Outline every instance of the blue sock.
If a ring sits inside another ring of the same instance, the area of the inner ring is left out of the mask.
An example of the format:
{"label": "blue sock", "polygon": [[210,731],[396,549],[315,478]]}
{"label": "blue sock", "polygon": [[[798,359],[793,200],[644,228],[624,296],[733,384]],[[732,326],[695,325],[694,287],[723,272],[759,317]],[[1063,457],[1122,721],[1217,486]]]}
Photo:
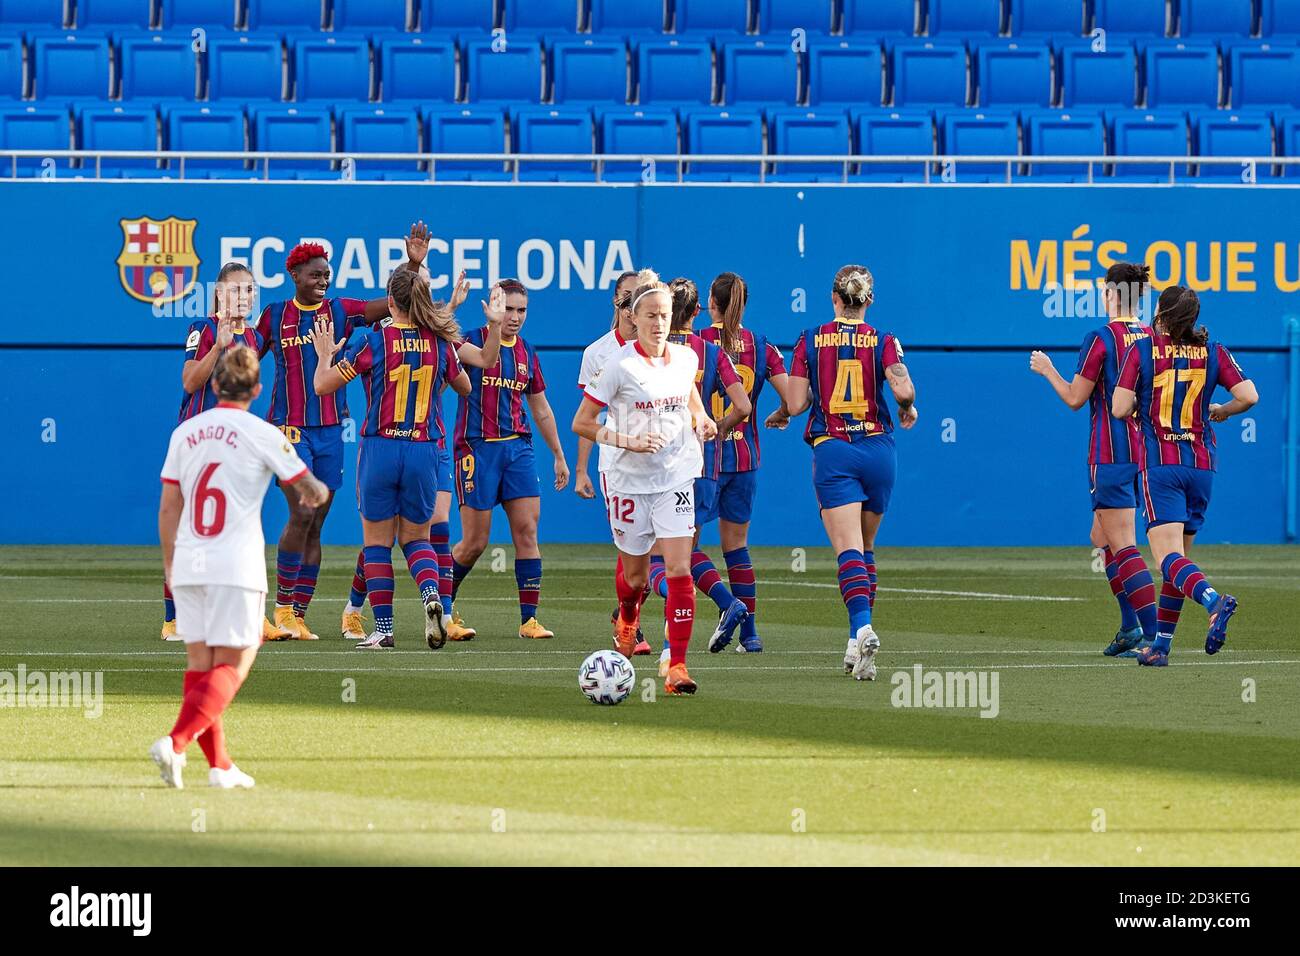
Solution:
{"label": "blue sock", "polygon": [[757,637],[756,620],[756,589],[755,578],[751,560],[747,547],[742,547],[724,553],[723,557],[728,570],[728,577],[732,593],[745,604],[750,613],[742,623],[740,633],[742,640]]}
{"label": "blue sock", "polygon": [[650,560],[649,585],[652,592],[656,593],[665,600],[667,599],[667,583],[666,564],[662,557],[652,555]]}
{"label": "blue sock", "polygon": [[536,616],[539,602],[542,577],[542,558],[515,559],[515,574],[519,597],[521,624]]}
{"label": "blue sock", "polygon": [[364,548],[358,555],[358,560],[354,572],[354,579],[350,590],[349,605],[354,608],[359,609],[365,605],[366,595]]}
{"label": "blue sock", "polygon": [[1157,635],[1152,642],[1152,646],[1157,650],[1163,653],[1168,654],[1171,648],[1172,639],[1172,635]]}
{"label": "blue sock", "polygon": [[175,604],[170,589],[164,580],[164,622],[170,622],[175,621]]}
{"label": "blue sock", "polygon": [[391,547],[375,546],[364,547],[365,571],[368,595],[375,621],[375,630],[383,634],[393,634],[393,616],[392,607],[394,582],[391,551]]}
{"label": "blue sock", "polygon": [[846,550],[838,555],[839,570],[838,575],[841,594],[849,614],[849,634],[851,639],[855,638],[860,628],[871,623],[871,609],[869,597],[870,585],[863,553],[856,550]]}
{"label": "blue sock", "polygon": [[735,598],[724,582],[709,557],[702,550],[695,550],[692,555],[691,573],[696,586],[714,602],[720,612],[725,612],[735,603]]}

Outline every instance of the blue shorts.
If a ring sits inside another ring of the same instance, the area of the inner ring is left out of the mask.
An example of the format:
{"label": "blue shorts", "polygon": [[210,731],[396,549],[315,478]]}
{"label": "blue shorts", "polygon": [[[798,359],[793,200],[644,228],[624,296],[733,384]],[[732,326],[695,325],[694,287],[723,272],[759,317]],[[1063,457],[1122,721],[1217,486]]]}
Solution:
{"label": "blue shorts", "polygon": [[862,503],[864,510],[883,515],[887,509],[896,478],[896,446],[892,435],[887,433],[855,442],[829,438],[821,441],[813,447],[813,481],[820,508],[826,509],[854,503]]}
{"label": "blue shorts", "polygon": [[454,489],[452,458],[450,450],[444,446],[438,449],[438,456],[436,466],[436,490],[440,493],[444,492],[451,493]]}
{"label": "blue shorts", "polygon": [[722,520],[737,524],[745,524],[751,521],[757,489],[757,470],[740,472],[722,472],[718,485],[718,514]]}
{"label": "blue shorts", "polygon": [[1089,485],[1093,510],[1135,508],[1137,504],[1137,491],[1138,465],[1130,463],[1115,463],[1089,465]]}
{"label": "blue shorts", "polygon": [[518,437],[504,441],[470,440],[470,451],[458,456],[455,476],[458,501],[461,506],[483,511],[490,511],[497,505],[510,500],[527,497],[540,497],[540,487],[531,440]]}
{"label": "blue shorts", "polygon": [[719,480],[703,477],[699,477],[694,480],[694,502],[695,524],[697,529],[716,520],[719,514]]}
{"label": "blue shorts", "polygon": [[383,521],[399,516],[415,524],[428,523],[432,519],[436,502],[438,449],[435,442],[422,442],[367,436],[362,439],[358,456],[357,481],[358,503],[361,515],[367,521]]}
{"label": "blue shorts", "polygon": [[1211,497],[1214,471],[1182,465],[1156,465],[1148,468],[1140,477],[1148,530],[1158,525],[1177,522],[1183,524],[1185,533],[1194,534],[1201,529]]}
{"label": "blue shorts", "polygon": [[314,476],[323,482],[330,491],[336,491],[342,486],[344,467],[343,429],[341,425],[313,426],[299,426],[279,425],[278,427],[294,447],[295,451]]}

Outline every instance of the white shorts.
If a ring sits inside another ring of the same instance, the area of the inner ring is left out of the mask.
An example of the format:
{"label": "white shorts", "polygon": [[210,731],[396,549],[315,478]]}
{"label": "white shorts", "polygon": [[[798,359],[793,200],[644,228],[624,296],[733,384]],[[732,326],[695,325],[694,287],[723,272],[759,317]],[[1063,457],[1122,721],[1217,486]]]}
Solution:
{"label": "white shorts", "polygon": [[695,529],[694,496],[694,478],[675,489],[663,492],[622,494],[614,489],[605,487],[602,475],[602,483],[613,540],[618,550],[631,555],[641,555],[649,553],[657,539],[688,538],[693,536]]}
{"label": "white shorts", "polygon": [[260,646],[266,593],[241,587],[217,585],[182,585],[173,588],[177,633],[186,644],[202,643],[213,647],[250,648]]}

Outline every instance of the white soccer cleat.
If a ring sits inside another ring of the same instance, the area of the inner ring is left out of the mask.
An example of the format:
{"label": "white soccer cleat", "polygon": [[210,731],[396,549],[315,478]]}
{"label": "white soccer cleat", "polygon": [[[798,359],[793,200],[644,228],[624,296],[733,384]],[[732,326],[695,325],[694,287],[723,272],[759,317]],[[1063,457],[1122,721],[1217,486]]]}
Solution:
{"label": "white soccer cleat", "polygon": [[859,658],[856,639],[852,638],[848,640],[843,661],[844,674],[851,674],[856,666]]}
{"label": "white soccer cleat", "polygon": [[448,637],[444,612],[440,597],[436,593],[424,600],[426,617],[425,632],[427,646],[432,650],[438,650],[444,646]]}
{"label": "white soccer cleat", "polygon": [[253,777],[242,771],[233,763],[228,769],[210,768],[209,777],[209,785],[214,788],[227,789],[241,788],[250,789],[256,785]]}
{"label": "white soccer cleat", "polygon": [[857,660],[852,671],[854,679],[860,680],[875,681],[877,674],[875,659],[880,647],[880,642],[871,625],[868,624],[859,629],[856,640]]}
{"label": "white soccer cleat", "polygon": [[183,789],[182,773],[186,763],[185,753],[175,754],[172,739],[169,735],[156,740],[150,748],[149,755],[159,768],[161,778],[167,786],[177,789]]}
{"label": "white soccer cleat", "polygon": [[670,667],[671,655],[670,648],[665,646],[661,652],[658,661],[658,673],[660,678],[666,678]]}

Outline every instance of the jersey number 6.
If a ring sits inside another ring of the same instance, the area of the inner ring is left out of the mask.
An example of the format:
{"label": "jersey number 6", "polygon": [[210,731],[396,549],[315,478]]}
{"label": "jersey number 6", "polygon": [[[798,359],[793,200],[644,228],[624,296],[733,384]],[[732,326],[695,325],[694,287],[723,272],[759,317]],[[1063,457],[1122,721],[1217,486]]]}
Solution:
{"label": "jersey number 6", "polygon": [[[212,487],[209,483],[220,463],[212,462],[205,466],[196,483],[191,497],[192,525],[195,534],[200,537],[214,537],[220,534],[224,527],[226,508],[226,497],[219,488]],[[205,523],[209,500],[213,504],[211,520]]]}

